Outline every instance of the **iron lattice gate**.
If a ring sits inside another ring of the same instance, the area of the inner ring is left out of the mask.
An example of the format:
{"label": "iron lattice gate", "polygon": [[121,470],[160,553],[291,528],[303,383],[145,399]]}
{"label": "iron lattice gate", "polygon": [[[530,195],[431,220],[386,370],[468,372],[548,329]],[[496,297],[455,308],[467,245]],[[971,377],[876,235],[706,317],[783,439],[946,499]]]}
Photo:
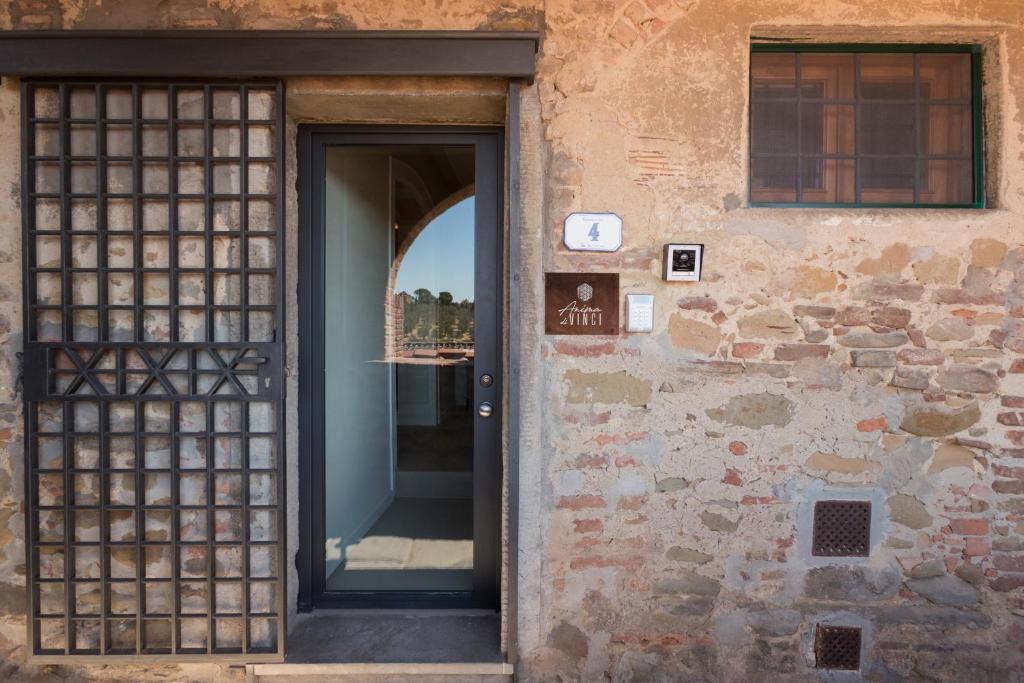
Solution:
{"label": "iron lattice gate", "polygon": [[248,660],[279,659],[284,649],[283,264],[283,101],[280,83],[250,83],[26,81],[22,86],[25,343],[23,372],[26,418],[27,537],[30,593],[29,639],[35,655],[144,655]]}

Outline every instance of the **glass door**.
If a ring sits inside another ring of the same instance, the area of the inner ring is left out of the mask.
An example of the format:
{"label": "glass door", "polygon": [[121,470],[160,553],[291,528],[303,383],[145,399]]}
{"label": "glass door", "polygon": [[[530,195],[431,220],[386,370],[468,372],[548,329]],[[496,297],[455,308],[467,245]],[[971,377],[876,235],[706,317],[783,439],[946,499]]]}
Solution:
{"label": "glass door", "polygon": [[403,135],[370,133],[327,139],[319,149],[321,198],[319,265],[322,269],[322,446],[322,539],[319,575],[323,595],[334,601],[372,606],[415,604],[429,598],[441,604],[492,602],[497,582],[498,488],[497,342],[499,272],[496,135]]}

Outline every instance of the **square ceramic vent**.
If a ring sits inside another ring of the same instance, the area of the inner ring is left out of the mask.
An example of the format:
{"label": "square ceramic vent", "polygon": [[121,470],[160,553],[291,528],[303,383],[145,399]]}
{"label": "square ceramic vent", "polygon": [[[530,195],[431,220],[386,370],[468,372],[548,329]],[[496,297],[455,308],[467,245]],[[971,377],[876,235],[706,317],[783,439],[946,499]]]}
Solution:
{"label": "square ceramic vent", "polygon": [[816,668],[822,669],[859,670],[861,646],[861,629],[853,627],[818,625],[816,629],[815,642]]}
{"label": "square ceramic vent", "polygon": [[866,501],[818,501],[814,508],[812,555],[825,557],[868,556],[870,547],[871,503]]}

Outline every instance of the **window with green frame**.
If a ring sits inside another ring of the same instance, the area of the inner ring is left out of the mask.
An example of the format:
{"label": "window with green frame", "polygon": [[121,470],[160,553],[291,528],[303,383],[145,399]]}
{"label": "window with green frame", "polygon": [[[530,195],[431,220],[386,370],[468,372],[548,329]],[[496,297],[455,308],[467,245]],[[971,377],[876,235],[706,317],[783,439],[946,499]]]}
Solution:
{"label": "window with green frame", "polygon": [[983,207],[984,203],[980,51],[972,46],[871,45],[865,46],[754,44],[751,51],[750,88],[750,201],[752,205],[835,206]]}

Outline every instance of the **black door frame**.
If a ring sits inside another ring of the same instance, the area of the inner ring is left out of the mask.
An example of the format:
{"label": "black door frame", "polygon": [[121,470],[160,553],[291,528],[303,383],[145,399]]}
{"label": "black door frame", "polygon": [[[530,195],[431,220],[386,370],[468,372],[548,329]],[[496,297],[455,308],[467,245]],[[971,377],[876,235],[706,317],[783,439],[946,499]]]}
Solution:
{"label": "black door frame", "polygon": [[[501,543],[501,403],[503,382],[502,341],[504,288],[503,220],[504,134],[500,127],[299,125],[297,144],[299,213],[298,249],[299,359],[299,547],[296,560],[299,578],[298,611],[304,612],[326,607],[380,608],[498,608]],[[495,407],[490,418],[474,417],[474,567],[472,592],[436,591],[326,591],[324,568],[324,394],[324,263],[323,259],[325,148],[342,145],[465,145],[475,148],[475,317],[474,406],[486,400]],[[478,379],[484,372],[495,378],[491,386],[482,386]]]}

